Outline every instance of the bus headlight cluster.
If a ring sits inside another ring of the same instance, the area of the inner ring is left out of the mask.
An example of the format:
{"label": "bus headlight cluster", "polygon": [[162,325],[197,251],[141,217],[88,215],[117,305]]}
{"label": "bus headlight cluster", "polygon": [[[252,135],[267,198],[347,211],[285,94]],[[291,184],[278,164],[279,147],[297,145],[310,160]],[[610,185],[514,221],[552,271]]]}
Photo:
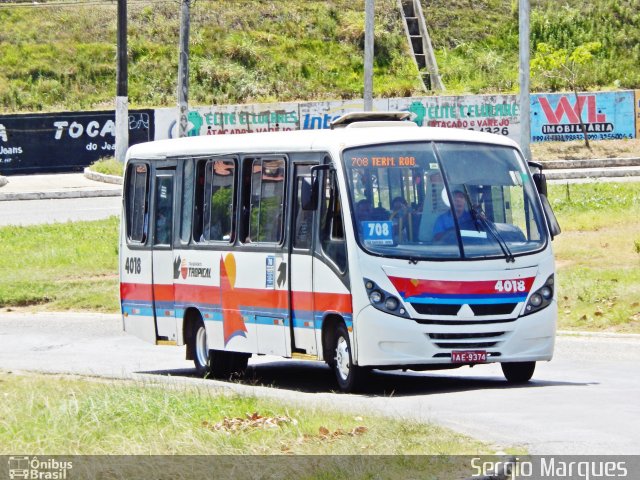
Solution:
{"label": "bus headlight cluster", "polygon": [[399,299],[392,294],[378,287],[372,280],[364,279],[365,286],[370,303],[377,309],[394,315],[409,318],[409,316]]}
{"label": "bus headlight cluster", "polygon": [[523,316],[536,312],[548,306],[552,301],[554,293],[554,275],[551,275],[544,284],[544,286],[534,292],[530,296],[524,311]]}

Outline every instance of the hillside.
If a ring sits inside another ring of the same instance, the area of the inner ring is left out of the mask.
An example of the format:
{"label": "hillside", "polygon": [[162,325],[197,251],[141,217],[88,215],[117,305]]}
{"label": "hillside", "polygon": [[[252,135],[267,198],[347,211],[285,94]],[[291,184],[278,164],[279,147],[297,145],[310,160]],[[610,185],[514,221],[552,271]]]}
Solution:
{"label": "hillside", "polygon": [[[192,6],[190,76],[190,103],[194,105],[357,98],[362,96],[362,60],[364,13],[362,1],[339,0],[323,1],[197,0]],[[34,3],[0,3],[0,108],[3,113],[34,111],[101,109],[113,108],[115,91],[116,25],[116,3],[109,0],[69,0]],[[423,0],[442,77],[450,93],[517,92],[517,0]],[[541,41],[568,50],[588,41],[600,41],[602,45],[590,74],[581,79],[582,89],[640,87],[640,0],[593,0],[585,4],[577,0],[534,0],[532,7],[532,49]],[[174,0],[145,1],[129,0],[129,96],[131,108],[175,106],[179,20],[179,3]],[[376,0],[376,47],[374,96],[386,97],[419,95],[423,93],[402,29],[396,0]],[[544,91],[566,87],[534,76],[532,90]]]}

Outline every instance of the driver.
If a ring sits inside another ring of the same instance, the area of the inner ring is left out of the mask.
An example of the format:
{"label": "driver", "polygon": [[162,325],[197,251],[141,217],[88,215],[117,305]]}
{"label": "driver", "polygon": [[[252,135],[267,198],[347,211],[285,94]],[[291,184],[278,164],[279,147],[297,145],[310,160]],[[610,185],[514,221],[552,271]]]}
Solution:
{"label": "driver", "polygon": [[455,224],[452,212],[455,212],[455,214],[461,229],[466,228],[473,228],[474,223],[471,214],[466,208],[467,203],[464,192],[461,190],[457,189],[452,192],[453,202],[453,208],[451,208],[442,214],[437,218],[433,228],[433,237],[435,241],[442,239],[447,231],[455,229]]}

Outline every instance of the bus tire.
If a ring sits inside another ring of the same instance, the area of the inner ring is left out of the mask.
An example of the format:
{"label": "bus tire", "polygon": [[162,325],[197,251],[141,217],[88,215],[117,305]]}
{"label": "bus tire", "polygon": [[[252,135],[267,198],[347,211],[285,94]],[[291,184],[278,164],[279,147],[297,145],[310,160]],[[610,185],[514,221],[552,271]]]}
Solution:
{"label": "bus tire", "polygon": [[526,383],[532,378],[535,368],[536,363],[534,360],[530,362],[523,362],[501,363],[501,367],[504,375],[508,382],[513,384]]}
{"label": "bus tire", "polygon": [[350,341],[347,329],[344,324],[339,324],[336,330],[334,347],[332,352],[333,360],[330,364],[334,371],[338,385],[341,391],[348,393],[356,392],[360,389],[366,376],[366,369],[353,364]]}
{"label": "bus tire", "polygon": [[193,329],[190,336],[191,344],[191,350],[193,353],[193,359],[197,375],[201,377],[206,377],[210,372],[210,353],[207,345],[206,330],[202,320],[198,320],[193,325]]}

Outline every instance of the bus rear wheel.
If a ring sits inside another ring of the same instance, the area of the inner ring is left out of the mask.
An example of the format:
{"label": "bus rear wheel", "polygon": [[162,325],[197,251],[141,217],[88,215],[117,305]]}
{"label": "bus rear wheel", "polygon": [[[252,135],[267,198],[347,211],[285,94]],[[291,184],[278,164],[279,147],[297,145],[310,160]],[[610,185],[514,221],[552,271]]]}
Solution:
{"label": "bus rear wheel", "polygon": [[526,383],[532,378],[535,369],[536,361],[530,362],[523,362],[501,363],[501,367],[504,375],[508,382],[513,384]]}
{"label": "bus rear wheel", "polygon": [[206,330],[203,322],[200,320],[194,325],[191,337],[191,350],[193,353],[194,365],[198,376],[205,377],[210,371],[209,364],[210,366],[210,356],[207,341]]}
{"label": "bus rear wheel", "polygon": [[342,324],[337,327],[333,354],[334,356],[331,365],[334,371],[338,385],[341,391],[348,393],[355,392],[361,388],[366,376],[366,369],[353,364],[350,341],[347,328]]}

